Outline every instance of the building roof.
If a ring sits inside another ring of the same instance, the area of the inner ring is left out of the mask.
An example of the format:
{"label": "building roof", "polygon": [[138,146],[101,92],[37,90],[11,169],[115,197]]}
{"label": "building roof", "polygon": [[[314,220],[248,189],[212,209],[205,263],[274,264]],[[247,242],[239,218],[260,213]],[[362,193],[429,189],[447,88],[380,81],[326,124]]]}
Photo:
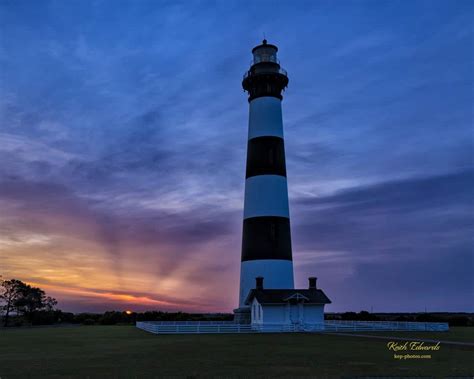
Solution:
{"label": "building roof", "polygon": [[318,289],[252,289],[246,299],[245,304],[249,305],[255,297],[260,304],[284,304],[292,300],[301,301],[307,304],[326,304],[331,303],[331,301],[322,290]]}

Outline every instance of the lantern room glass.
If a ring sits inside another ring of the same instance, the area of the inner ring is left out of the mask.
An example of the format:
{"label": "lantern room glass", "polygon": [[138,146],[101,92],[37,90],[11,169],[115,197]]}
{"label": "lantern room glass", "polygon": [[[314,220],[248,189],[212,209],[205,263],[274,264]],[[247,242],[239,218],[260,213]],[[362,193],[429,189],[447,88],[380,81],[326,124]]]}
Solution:
{"label": "lantern room glass", "polygon": [[263,62],[269,62],[278,63],[277,56],[277,50],[275,47],[262,45],[254,50],[253,55],[253,64],[255,64]]}

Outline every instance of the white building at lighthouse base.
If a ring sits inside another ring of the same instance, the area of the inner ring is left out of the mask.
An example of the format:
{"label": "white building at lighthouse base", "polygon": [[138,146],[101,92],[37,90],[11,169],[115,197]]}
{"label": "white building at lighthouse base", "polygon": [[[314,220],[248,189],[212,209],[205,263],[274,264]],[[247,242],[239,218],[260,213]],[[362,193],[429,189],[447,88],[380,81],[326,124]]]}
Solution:
{"label": "white building at lighthouse base", "polygon": [[263,289],[263,277],[258,277],[256,280],[256,288],[251,290],[246,299],[245,304],[250,307],[250,320],[252,325],[257,326],[287,325],[292,327],[297,326],[310,326],[314,329],[320,327],[320,329],[324,329],[324,305],[332,303],[322,290],[316,288],[316,278],[309,278],[310,285],[308,289]]}

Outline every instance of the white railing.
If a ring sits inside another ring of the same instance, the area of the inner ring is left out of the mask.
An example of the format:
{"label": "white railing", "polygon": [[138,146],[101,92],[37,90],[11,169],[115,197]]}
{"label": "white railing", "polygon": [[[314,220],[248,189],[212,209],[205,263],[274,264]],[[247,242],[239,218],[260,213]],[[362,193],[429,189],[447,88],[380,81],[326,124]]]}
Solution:
{"label": "white railing", "polygon": [[296,332],[346,332],[369,331],[448,331],[450,326],[446,323],[401,322],[377,321],[352,321],[328,320],[323,323],[303,324],[267,324],[261,325],[237,324],[231,321],[190,321],[168,322],[149,322],[145,321],[136,323],[137,328],[156,334],[187,334],[242,333],[273,333]]}
{"label": "white railing", "polygon": [[380,321],[367,321],[333,320],[325,320],[325,330],[328,331],[383,331],[387,330],[394,331],[449,331],[449,323],[436,323],[414,322]]}
{"label": "white railing", "polygon": [[137,322],[136,324],[137,328],[156,334],[202,334],[225,333],[250,333],[255,331],[250,324],[240,324],[232,323],[228,324],[220,323],[213,324],[209,323],[197,322],[193,324],[189,323],[173,323],[167,324],[164,322],[159,323],[149,322]]}
{"label": "white railing", "polygon": [[235,325],[235,321],[143,321],[150,324],[159,325]]}

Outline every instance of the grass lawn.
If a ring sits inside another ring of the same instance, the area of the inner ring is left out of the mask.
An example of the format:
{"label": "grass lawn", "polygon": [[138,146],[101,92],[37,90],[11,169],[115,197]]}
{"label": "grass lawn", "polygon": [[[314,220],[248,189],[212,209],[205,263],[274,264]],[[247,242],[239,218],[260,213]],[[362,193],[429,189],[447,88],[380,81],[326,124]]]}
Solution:
{"label": "grass lawn", "polygon": [[[78,327],[0,330],[0,378],[58,376],[103,378],[110,377],[215,376],[317,377],[384,376],[412,376],[419,375],[440,377],[473,375],[474,348],[443,345],[439,351],[432,352],[432,359],[396,360],[386,346],[386,340],[313,334],[197,335],[153,335],[129,326],[82,326]],[[454,328],[453,334],[463,335],[467,330]],[[439,338],[450,334],[440,333]],[[412,333],[418,336],[428,334]]]}
{"label": "grass lawn", "polygon": [[391,336],[403,338],[411,338],[430,339],[442,341],[448,341],[467,342],[474,343],[474,327],[451,327],[448,332],[401,332],[393,331],[373,332],[369,331],[365,332],[354,332],[354,334],[363,334],[383,336]]}

